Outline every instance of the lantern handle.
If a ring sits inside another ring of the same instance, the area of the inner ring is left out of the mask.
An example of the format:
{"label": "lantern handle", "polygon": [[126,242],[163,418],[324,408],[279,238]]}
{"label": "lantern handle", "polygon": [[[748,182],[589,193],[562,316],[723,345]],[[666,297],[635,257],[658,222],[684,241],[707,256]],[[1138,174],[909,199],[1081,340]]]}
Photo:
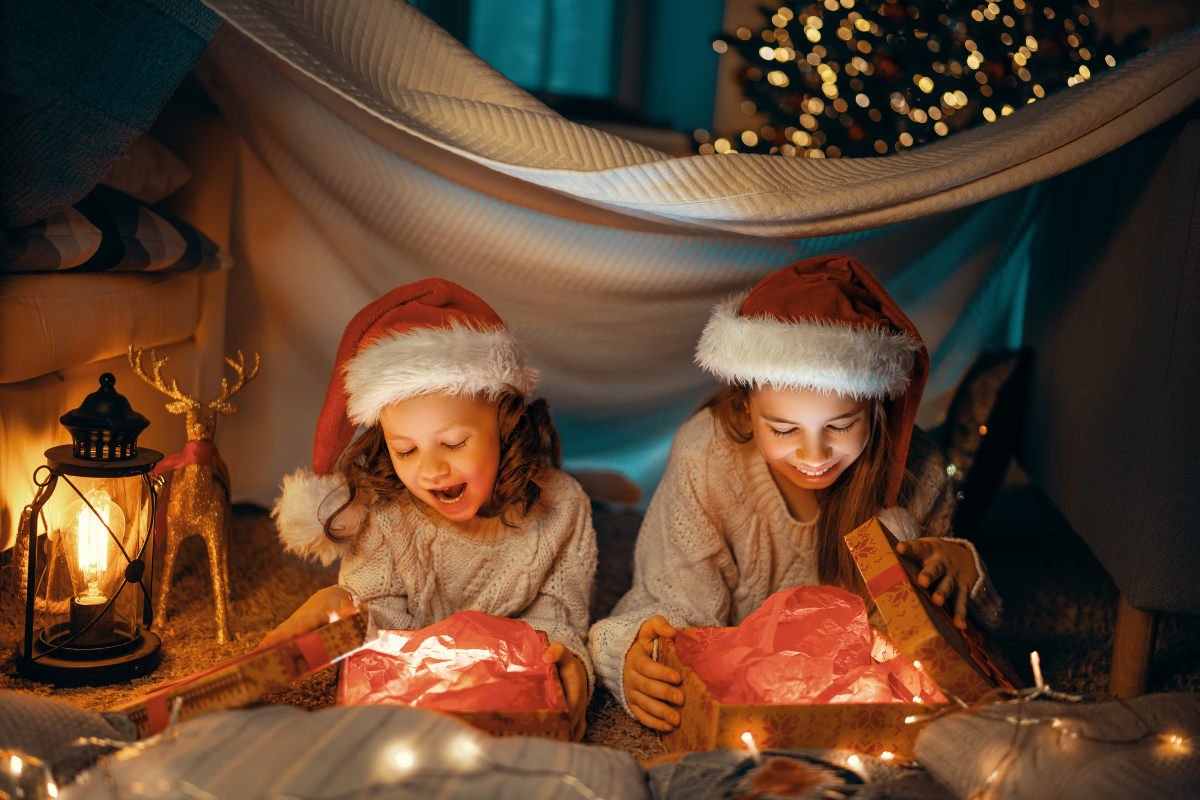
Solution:
{"label": "lantern handle", "polygon": [[[33,650],[33,633],[36,592],[37,534],[37,521],[56,486],[58,472],[42,464],[34,473],[34,479],[39,487],[33,501],[28,508],[30,512],[27,530],[27,550],[25,638],[24,645],[26,660],[32,660]],[[44,482],[38,481],[36,477],[41,468],[46,468],[49,472]],[[49,534],[49,525],[46,532]]]}

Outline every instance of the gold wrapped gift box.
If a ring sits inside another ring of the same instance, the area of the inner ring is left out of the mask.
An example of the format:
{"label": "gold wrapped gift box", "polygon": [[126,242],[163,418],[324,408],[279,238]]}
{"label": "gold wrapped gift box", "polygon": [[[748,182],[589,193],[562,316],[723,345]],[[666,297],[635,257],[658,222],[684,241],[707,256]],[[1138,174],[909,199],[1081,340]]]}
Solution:
{"label": "gold wrapped gift box", "polygon": [[[672,640],[662,639],[658,661],[681,673],[685,699],[678,728],[662,738],[670,750],[684,752],[747,748],[743,735],[749,732],[758,749],[828,748],[911,758],[916,738],[928,718],[945,704],[911,703],[757,705],[726,705],[714,698],[698,674],[679,660]],[[992,697],[996,688],[1019,686],[1012,668],[994,645],[969,622],[966,632],[956,628],[946,610],[933,604],[926,591],[915,585],[920,563],[895,552],[896,539],[874,518],[845,537],[857,567],[888,628],[887,633],[898,649],[932,680],[947,697],[971,704]]]}

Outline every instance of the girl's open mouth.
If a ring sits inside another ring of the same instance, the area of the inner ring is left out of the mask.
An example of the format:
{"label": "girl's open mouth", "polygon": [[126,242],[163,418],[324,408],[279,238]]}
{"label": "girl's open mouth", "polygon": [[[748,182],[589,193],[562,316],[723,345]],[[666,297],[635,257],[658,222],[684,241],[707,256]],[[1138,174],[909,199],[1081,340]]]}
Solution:
{"label": "girl's open mouth", "polygon": [[429,490],[436,500],[444,504],[452,504],[461,500],[465,495],[466,482],[449,487]]}

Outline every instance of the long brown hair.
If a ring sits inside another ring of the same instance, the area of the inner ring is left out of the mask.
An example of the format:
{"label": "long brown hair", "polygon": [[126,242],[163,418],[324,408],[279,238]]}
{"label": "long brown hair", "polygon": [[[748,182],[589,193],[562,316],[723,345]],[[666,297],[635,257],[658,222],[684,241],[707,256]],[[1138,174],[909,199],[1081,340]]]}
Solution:
{"label": "long brown hair", "polygon": [[[548,403],[544,398],[527,403],[523,395],[512,391],[501,394],[495,404],[500,442],[499,468],[491,496],[480,510],[482,515],[497,517],[507,526],[512,527],[538,505],[543,493],[539,481],[547,469],[561,469],[561,443],[551,417]],[[324,535],[333,542],[342,542],[354,535],[340,536],[332,531],[332,522],[357,499],[366,507],[401,497],[406,490],[394,469],[381,425],[377,422],[351,443],[340,458],[338,466],[349,488],[349,498],[323,523]]]}
{"label": "long brown hair", "polygon": [[[857,460],[828,488],[816,492],[820,511],[817,527],[818,578],[822,583],[836,586],[865,595],[865,590],[843,537],[852,530],[866,522],[883,508],[886,495],[887,469],[891,456],[883,401],[872,398],[868,412],[869,435],[866,447]],[[751,389],[747,385],[735,384],[718,391],[700,407],[711,409],[731,440],[743,445],[754,438],[748,406]],[[906,473],[905,485],[901,490],[901,498],[907,495],[910,482]]]}

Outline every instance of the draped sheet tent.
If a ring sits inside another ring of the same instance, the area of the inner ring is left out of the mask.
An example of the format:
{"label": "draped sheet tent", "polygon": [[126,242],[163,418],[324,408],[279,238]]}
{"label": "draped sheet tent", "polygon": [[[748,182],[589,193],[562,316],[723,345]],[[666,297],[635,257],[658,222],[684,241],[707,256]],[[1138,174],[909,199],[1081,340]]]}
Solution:
{"label": "draped sheet tent", "polygon": [[527,346],[562,434],[569,469],[618,469],[651,490],[661,473],[673,432],[715,385],[691,363],[696,340],[714,303],[794,260],[831,251],[853,255],[876,272],[919,328],[932,354],[932,373],[920,422],[936,422],[958,380],[983,347],[1020,343],[1024,294],[1042,193],[1037,184],[1127,143],[1179,113],[1200,97],[1200,31],[1188,31],[1107,73],[991,123],[888,158],[818,160],[748,155],[675,158],[562,118],[502,76],[403,0],[205,0],[225,20],[195,72],[242,138],[235,188],[227,346],[262,352],[264,368],[253,393],[218,432],[240,499],[271,505],[282,475],[310,461],[313,431],[342,330],[355,311],[396,285],[434,274],[462,283],[492,304]]}

